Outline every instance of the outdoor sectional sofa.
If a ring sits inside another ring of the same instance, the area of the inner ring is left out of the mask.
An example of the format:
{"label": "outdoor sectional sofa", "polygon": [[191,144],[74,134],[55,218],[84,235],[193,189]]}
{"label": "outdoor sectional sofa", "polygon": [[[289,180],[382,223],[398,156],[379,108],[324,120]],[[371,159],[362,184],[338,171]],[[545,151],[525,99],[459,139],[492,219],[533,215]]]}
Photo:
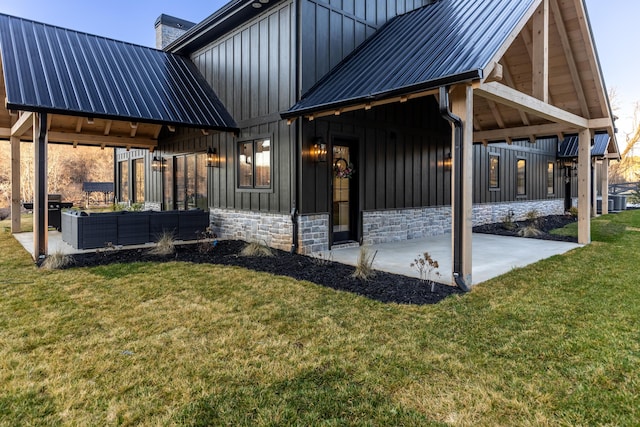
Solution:
{"label": "outdoor sectional sofa", "polygon": [[190,210],[186,211],[167,211],[117,212],[95,213],[89,214],[83,211],[66,211],[62,213],[62,239],[76,249],[92,249],[105,247],[109,244],[116,245],[134,245],[157,241],[159,236],[165,232],[171,232],[176,240],[195,240],[198,233],[204,232],[209,225],[209,213],[201,210]]}

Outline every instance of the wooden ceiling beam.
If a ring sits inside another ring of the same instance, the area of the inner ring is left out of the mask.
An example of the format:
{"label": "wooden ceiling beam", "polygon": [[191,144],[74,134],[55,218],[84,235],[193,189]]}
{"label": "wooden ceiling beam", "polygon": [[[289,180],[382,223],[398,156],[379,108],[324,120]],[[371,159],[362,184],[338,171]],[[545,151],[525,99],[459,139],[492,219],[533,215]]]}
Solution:
{"label": "wooden ceiling beam", "polygon": [[607,94],[603,84],[603,76],[598,61],[589,23],[586,20],[587,15],[585,9],[584,0],[573,0],[573,4],[576,9],[580,28],[583,38],[583,45],[587,51],[587,57],[598,93],[599,102],[601,109],[602,116],[610,116],[610,106]]}
{"label": "wooden ceiling beam", "polygon": [[538,99],[518,91],[500,83],[493,82],[479,85],[475,90],[476,95],[496,102],[528,113],[556,123],[563,123],[570,127],[585,128],[589,128],[589,120],[544,102]]}
{"label": "wooden ceiling beam", "polygon": [[103,131],[104,136],[109,136],[110,134],[111,129],[112,125],[112,120],[107,120],[105,123],[104,133]]}
{"label": "wooden ceiling beam", "polygon": [[543,0],[533,17],[533,32],[532,36],[533,40],[532,47],[532,96],[548,104],[549,96],[549,0]]}
{"label": "wooden ceiling beam", "polygon": [[560,7],[558,5],[557,0],[550,0],[550,5],[554,18],[564,53],[578,99],[580,106],[582,115],[586,118],[590,118],[590,114],[584,90],[581,79],[566,28]]}
{"label": "wooden ceiling beam", "polygon": [[[507,59],[504,56],[501,61],[503,66],[503,70],[504,82],[509,86],[517,90],[518,89],[515,84],[515,82],[512,76]],[[524,125],[530,125],[530,122],[528,118],[526,113],[520,110],[517,110]]]}
{"label": "wooden ceiling beam", "polygon": [[81,133],[84,120],[82,117],[78,117],[76,121],[76,125],[75,130],[76,133]]}
{"label": "wooden ceiling beam", "polygon": [[505,128],[505,124],[501,114],[495,102],[491,101],[492,100],[487,100],[487,102],[494,118],[495,119],[498,126],[498,127],[502,129]]}
{"label": "wooden ceiling beam", "polygon": [[14,136],[19,137],[23,136],[27,131],[33,127],[34,112],[23,112],[15,123],[11,128],[11,132],[10,136]]}
{"label": "wooden ceiling beam", "polygon": [[474,142],[493,141],[506,141],[516,139],[526,138],[535,140],[536,136],[556,136],[563,133],[577,133],[579,129],[568,127],[563,124],[557,124],[550,124],[527,126],[474,132]]}
{"label": "wooden ceiling beam", "polygon": [[72,143],[75,141],[82,145],[103,145],[113,147],[130,147],[134,146],[138,147],[147,148],[157,145],[157,141],[151,138],[142,138],[144,137],[131,138],[127,136],[106,136],[98,134],[75,133],[56,131],[51,131],[49,134],[49,141],[52,143]]}

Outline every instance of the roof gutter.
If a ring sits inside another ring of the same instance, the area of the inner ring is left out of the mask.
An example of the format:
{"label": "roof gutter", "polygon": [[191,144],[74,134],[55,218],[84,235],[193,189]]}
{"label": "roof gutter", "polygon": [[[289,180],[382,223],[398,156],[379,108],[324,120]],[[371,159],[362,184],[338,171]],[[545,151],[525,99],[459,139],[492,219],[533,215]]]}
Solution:
{"label": "roof gutter", "polygon": [[464,153],[462,140],[463,130],[463,124],[462,119],[451,112],[449,105],[449,86],[442,86],[439,88],[440,112],[444,119],[453,124],[454,128],[454,153],[453,158],[455,163],[454,172],[454,203],[455,210],[453,214],[453,277],[456,285],[465,292],[469,292],[471,288],[466,282],[462,272],[462,233],[464,224],[462,220],[463,212],[463,203],[462,205],[463,193],[460,189],[462,185],[462,179],[464,175],[462,158]]}
{"label": "roof gutter", "polygon": [[[480,69],[448,76],[410,86],[407,86],[356,98],[342,100],[330,103],[316,105],[304,108],[295,109],[295,105],[292,109],[281,113],[281,118],[286,119],[300,117],[305,115],[318,113],[376,101],[421,92],[437,89],[444,86],[448,86],[476,81],[482,78],[484,72]],[[307,91],[307,94],[313,93],[315,87],[321,84],[322,79],[312,88]]]}

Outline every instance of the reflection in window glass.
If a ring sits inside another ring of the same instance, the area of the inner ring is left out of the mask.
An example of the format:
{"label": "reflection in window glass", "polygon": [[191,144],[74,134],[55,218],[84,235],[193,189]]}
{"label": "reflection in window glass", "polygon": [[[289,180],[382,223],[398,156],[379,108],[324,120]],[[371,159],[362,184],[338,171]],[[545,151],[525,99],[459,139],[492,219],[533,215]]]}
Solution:
{"label": "reflection in window glass", "polygon": [[134,203],[143,203],[145,199],[145,182],[144,178],[145,174],[144,167],[144,159],[133,159],[134,183]]}
{"label": "reflection in window glass", "polygon": [[196,206],[201,209],[204,210],[208,209],[207,184],[207,169],[206,164],[207,156],[204,152],[200,154],[197,154],[196,163],[196,171],[195,169],[196,177]]}
{"label": "reflection in window glass", "polygon": [[270,139],[255,141],[255,187],[266,188],[270,187],[271,183],[271,169],[270,165],[271,161],[270,150]]}
{"label": "reflection in window glass", "polygon": [[174,183],[173,179],[174,175],[173,170],[174,172],[173,158],[170,158],[166,163],[166,168],[163,168],[164,190],[164,198],[165,208],[163,209],[171,210],[175,209],[174,198]]}
{"label": "reflection in window glass", "polygon": [[522,159],[517,160],[517,195],[526,195],[526,160]]}
{"label": "reflection in window glass", "polygon": [[249,188],[253,187],[253,169],[252,165],[253,161],[253,142],[243,142],[239,144],[238,171],[238,185],[242,188]]}
{"label": "reflection in window glass", "polygon": [[551,195],[554,194],[554,180],[555,182],[554,175],[555,175],[554,170],[554,166],[555,166],[553,162],[548,162],[547,177],[547,194]]}
{"label": "reflection in window glass", "polygon": [[119,162],[119,169],[120,180],[119,185],[120,189],[119,194],[120,192],[120,202],[129,202],[129,165],[127,161]]}
{"label": "reflection in window glass", "polygon": [[499,188],[499,156],[493,155],[489,155],[489,188]]}

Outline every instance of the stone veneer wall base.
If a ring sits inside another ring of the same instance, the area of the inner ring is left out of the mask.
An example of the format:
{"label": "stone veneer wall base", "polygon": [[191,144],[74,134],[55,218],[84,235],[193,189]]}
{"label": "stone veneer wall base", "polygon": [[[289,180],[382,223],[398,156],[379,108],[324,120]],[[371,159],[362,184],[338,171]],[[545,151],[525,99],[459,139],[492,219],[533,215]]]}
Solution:
{"label": "stone veneer wall base", "polygon": [[[363,244],[369,245],[422,238],[451,233],[451,206],[363,212]],[[275,248],[289,251],[291,247],[293,228],[289,215],[220,209],[212,209],[210,215],[213,230],[220,238],[259,242]],[[529,212],[536,210],[539,216],[558,215],[564,214],[564,201],[560,199],[513,202],[489,204],[474,204],[473,209],[473,226],[502,222],[509,213],[513,214],[514,220],[524,220]],[[330,214],[314,214],[298,216],[298,253],[309,254],[329,250]]]}

